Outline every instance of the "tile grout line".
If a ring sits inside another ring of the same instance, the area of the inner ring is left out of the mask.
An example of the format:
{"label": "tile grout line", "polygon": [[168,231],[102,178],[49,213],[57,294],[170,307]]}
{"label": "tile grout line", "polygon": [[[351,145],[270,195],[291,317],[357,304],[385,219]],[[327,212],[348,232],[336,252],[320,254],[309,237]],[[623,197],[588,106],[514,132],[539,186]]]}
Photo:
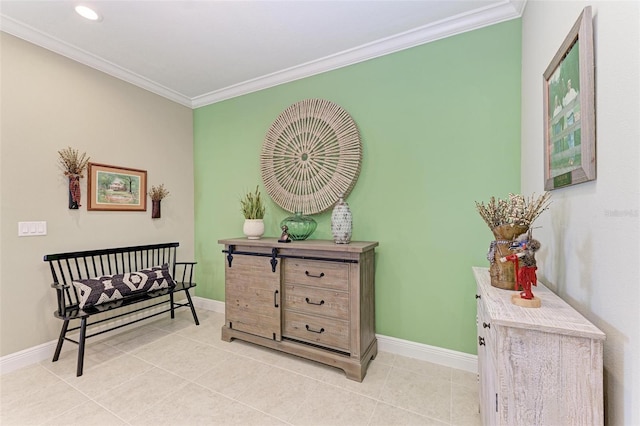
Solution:
{"label": "tile grout line", "polygon": [[[85,392],[75,386],[65,378],[60,376],[54,372],[41,365],[40,367],[50,374],[57,378],[59,380],[87,398],[90,401],[94,403],[128,425],[130,425],[130,423],[126,421],[120,416],[116,413],[103,405],[93,397],[92,397]],[[71,411],[76,409],[82,405],[80,402],[79,404],[72,407],[60,414],[54,417],[47,418],[44,424],[65,415]],[[123,384],[129,381],[130,380],[126,380]],[[123,353],[120,357],[126,354]]]}
{"label": "tile grout line", "polygon": [[384,382],[382,386],[378,395],[378,397],[376,400],[376,404],[374,408],[371,413],[367,422],[367,425],[370,426],[373,420],[375,414],[380,404],[384,402],[381,401],[383,391],[387,385],[389,377],[393,368],[393,364],[395,360],[395,355],[394,357],[385,376]]}

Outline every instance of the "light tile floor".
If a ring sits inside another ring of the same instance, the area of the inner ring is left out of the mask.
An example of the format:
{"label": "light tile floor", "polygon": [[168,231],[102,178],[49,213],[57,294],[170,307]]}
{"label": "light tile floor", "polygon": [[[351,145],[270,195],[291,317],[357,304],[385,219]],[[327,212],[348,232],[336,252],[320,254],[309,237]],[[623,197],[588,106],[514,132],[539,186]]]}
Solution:
{"label": "light tile floor", "polygon": [[223,314],[198,310],[201,326],[195,326],[188,311],[184,310],[173,319],[160,319],[98,341],[89,340],[85,354],[84,375],[75,377],[76,345],[66,342],[73,350],[63,352],[58,362],[47,361],[3,375],[0,379],[0,422],[3,426],[28,425],[331,425],[480,425],[476,375],[427,362],[382,352],[371,362],[365,379],[360,383],[347,379],[341,370],[236,340],[228,344],[220,339],[220,330],[224,322]]}

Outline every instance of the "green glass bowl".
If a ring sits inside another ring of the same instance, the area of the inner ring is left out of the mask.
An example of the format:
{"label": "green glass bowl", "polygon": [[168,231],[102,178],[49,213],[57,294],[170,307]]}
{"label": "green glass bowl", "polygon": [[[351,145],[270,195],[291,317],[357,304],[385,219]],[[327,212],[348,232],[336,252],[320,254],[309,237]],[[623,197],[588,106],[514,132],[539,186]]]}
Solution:
{"label": "green glass bowl", "polygon": [[286,218],[280,223],[280,226],[287,226],[287,232],[291,240],[305,240],[316,230],[317,222],[309,216],[302,215],[302,212],[296,212],[294,215]]}

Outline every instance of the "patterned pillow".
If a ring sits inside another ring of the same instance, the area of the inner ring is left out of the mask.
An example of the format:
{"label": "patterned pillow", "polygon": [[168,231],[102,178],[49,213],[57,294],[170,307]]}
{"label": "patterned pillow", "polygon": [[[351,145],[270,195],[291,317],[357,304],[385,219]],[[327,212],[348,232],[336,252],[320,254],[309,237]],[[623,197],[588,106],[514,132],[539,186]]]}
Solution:
{"label": "patterned pillow", "polygon": [[82,280],[73,281],[73,285],[77,288],[79,299],[79,308],[83,308],[117,300],[133,294],[155,291],[155,290],[173,288],[176,284],[169,272],[168,263],[163,265],[128,273],[113,275],[107,275],[99,277]]}

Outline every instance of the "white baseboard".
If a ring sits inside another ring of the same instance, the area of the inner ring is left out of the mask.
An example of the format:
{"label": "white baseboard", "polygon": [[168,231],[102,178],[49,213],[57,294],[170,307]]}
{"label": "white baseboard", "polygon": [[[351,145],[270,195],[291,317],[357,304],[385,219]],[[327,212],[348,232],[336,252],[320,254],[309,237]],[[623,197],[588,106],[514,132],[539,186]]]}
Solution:
{"label": "white baseboard", "polygon": [[465,353],[419,343],[377,334],[378,344],[378,350],[430,362],[441,365],[474,373],[478,373],[477,356]]}
{"label": "white baseboard", "polygon": [[225,313],[225,303],[220,301],[200,297],[192,297],[193,302],[195,307],[219,313]]}
{"label": "white baseboard", "polygon": [[38,363],[47,359],[51,359],[53,356],[57,342],[57,340],[55,340],[11,354],[4,356],[0,359],[0,374],[3,375],[19,369],[25,367]]}
{"label": "white baseboard", "polygon": [[[385,352],[418,359],[470,372],[477,373],[477,356],[442,348],[427,345],[378,334],[378,349]],[[5,374],[30,365],[35,364],[47,359],[51,359],[55,350],[57,339],[28,349],[4,356],[0,358],[0,374]],[[195,308],[221,313],[224,313],[225,307],[224,302],[198,297],[192,297]],[[65,345],[62,350],[75,350],[75,345]]]}

